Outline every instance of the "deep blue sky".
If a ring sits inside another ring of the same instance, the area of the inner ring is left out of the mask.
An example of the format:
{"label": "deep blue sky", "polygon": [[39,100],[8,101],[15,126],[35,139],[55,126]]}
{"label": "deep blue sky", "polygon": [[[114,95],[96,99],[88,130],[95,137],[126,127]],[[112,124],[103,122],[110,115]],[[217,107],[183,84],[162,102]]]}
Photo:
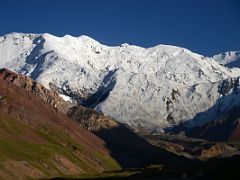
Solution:
{"label": "deep blue sky", "polygon": [[195,52],[205,55],[212,55],[221,52],[232,50],[240,50],[240,0],[14,0],[0,0],[0,35],[12,32],[27,32],[40,33],[47,32],[59,36],[70,34],[76,36],[83,34],[90,36],[95,39],[104,44],[111,45],[118,45],[125,42],[146,47],[150,47],[159,44],[170,44],[185,47]]}

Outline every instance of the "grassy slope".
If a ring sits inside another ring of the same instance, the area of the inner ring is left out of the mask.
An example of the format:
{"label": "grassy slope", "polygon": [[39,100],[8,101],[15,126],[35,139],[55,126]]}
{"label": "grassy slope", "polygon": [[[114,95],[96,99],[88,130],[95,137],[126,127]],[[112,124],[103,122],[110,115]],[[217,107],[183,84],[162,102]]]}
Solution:
{"label": "grassy slope", "polygon": [[[98,163],[104,163],[108,167],[112,167],[112,169],[119,169],[119,167],[114,160],[95,151],[91,152],[92,162],[90,161],[88,156],[85,160],[84,155],[80,153],[86,148],[83,145],[76,142],[70,137],[68,135],[53,129],[47,131],[41,130],[43,129],[37,130],[33,129],[23,124],[18,120],[14,119],[3,113],[0,113],[0,159],[1,169],[9,175],[13,177],[17,174],[14,169],[10,170],[5,167],[5,162],[11,160],[20,162],[21,161],[26,161],[38,170],[41,171],[44,176],[42,177],[47,177],[62,176],[71,174],[76,174],[70,165],[69,167],[62,167],[66,165],[60,163],[54,158],[56,155],[60,155],[72,162],[75,166],[80,167],[74,169],[80,169],[79,174],[83,171],[87,173],[97,173]],[[23,177],[26,175],[25,172],[21,172]]]}

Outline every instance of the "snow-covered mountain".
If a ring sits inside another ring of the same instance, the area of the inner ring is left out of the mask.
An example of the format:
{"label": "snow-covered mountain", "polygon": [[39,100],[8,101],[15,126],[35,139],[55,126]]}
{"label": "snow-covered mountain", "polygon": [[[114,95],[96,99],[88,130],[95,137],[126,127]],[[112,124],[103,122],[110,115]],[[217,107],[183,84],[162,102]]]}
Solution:
{"label": "snow-covered mountain", "polygon": [[228,51],[230,52],[221,53],[217,55],[214,55],[212,58],[221,64],[225,66],[230,68],[234,68],[235,67],[240,68],[240,51]]}
{"label": "snow-covered mountain", "polygon": [[[194,123],[189,123],[193,126],[201,124],[215,118],[211,117],[217,115],[233,104],[240,104],[238,98],[227,99],[228,104],[221,105],[214,110],[215,114],[208,115],[208,109],[210,109],[220,101],[226,102],[224,96],[232,92],[227,83],[237,82],[240,75],[240,69],[237,68],[229,69],[221,65],[211,58],[201,56],[186,49],[174,46],[164,45],[160,45],[150,48],[146,48],[125,44],[114,47],[103,45],[87,36],[73,37],[69,35],[62,37],[58,37],[48,34],[32,34],[13,33],[0,37],[0,67],[5,67],[20,73],[26,74],[44,85],[50,89],[56,90],[66,98],[70,97],[72,101],[91,107],[135,128],[145,128],[151,131],[173,126],[185,121],[193,119],[198,113],[207,111]],[[234,87],[238,88],[238,84],[234,83]]]}

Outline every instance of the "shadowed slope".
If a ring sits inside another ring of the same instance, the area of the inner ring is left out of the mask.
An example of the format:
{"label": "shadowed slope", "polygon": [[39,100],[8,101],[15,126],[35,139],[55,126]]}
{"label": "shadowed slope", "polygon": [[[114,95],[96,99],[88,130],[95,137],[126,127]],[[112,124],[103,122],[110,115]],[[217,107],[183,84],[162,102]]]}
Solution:
{"label": "shadowed slope", "polygon": [[240,119],[240,110],[239,112],[240,107],[234,107],[233,109],[228,112],[226,112],[225,116],[223,116],[215,120],[205,124],[203,126],[195,127],[196,128],[186,130],[186,134],[190,136],[206,139],[214,141],[225,141],[232,140],[239,141],[240,139],[240,123],[239,125]]}
{"label": "shadowed slope", "polygon": [[93,110],[79,106],[72,108],[68,111],[68,116],[75,121],[77,121],[82,126],[86,128],[102,139],[106,142],[106,147],[111,151],[111,155],[122,167],[126,168],[130,168],[147,166],[153,164],[157,164],[170,165],[174,164],[176,165],[181,164],[186,164],[190,161],[180,156],[175,155],[172,153],[161,148],[156,147],[150,144],[131,130],[122,124],[115,121],[110,117],[100,114]]}

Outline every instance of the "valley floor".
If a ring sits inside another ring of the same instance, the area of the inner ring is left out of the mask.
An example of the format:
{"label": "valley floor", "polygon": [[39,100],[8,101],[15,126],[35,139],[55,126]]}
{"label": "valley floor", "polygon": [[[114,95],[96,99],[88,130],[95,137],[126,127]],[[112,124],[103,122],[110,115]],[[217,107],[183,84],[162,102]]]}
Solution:
{"label": "valley floor", "polygon": [[199,165],[194,165],[191,167],[164,167],[160,165],[148,166],[150,167],[135,169],[131,169],[120,171],[111,172],[107,172],[100,174],[80,176],[57,177],[51,179],[58,180],[56,179],[62,180],[67,179],[71,180],[76,179],[88,179],[86,180],[96,179],[100,180],[101,179],[141,179],[145,180],[150,179],[159,179],[163,180],[167,179],[171,180],[180,179],[190,179],[203,180],[208,179],[212,180],[227,179],[239,179],[240,177],[239,170],[240,156],[232,156],[234,157],[223,159],[217,159],[206,162]]}

